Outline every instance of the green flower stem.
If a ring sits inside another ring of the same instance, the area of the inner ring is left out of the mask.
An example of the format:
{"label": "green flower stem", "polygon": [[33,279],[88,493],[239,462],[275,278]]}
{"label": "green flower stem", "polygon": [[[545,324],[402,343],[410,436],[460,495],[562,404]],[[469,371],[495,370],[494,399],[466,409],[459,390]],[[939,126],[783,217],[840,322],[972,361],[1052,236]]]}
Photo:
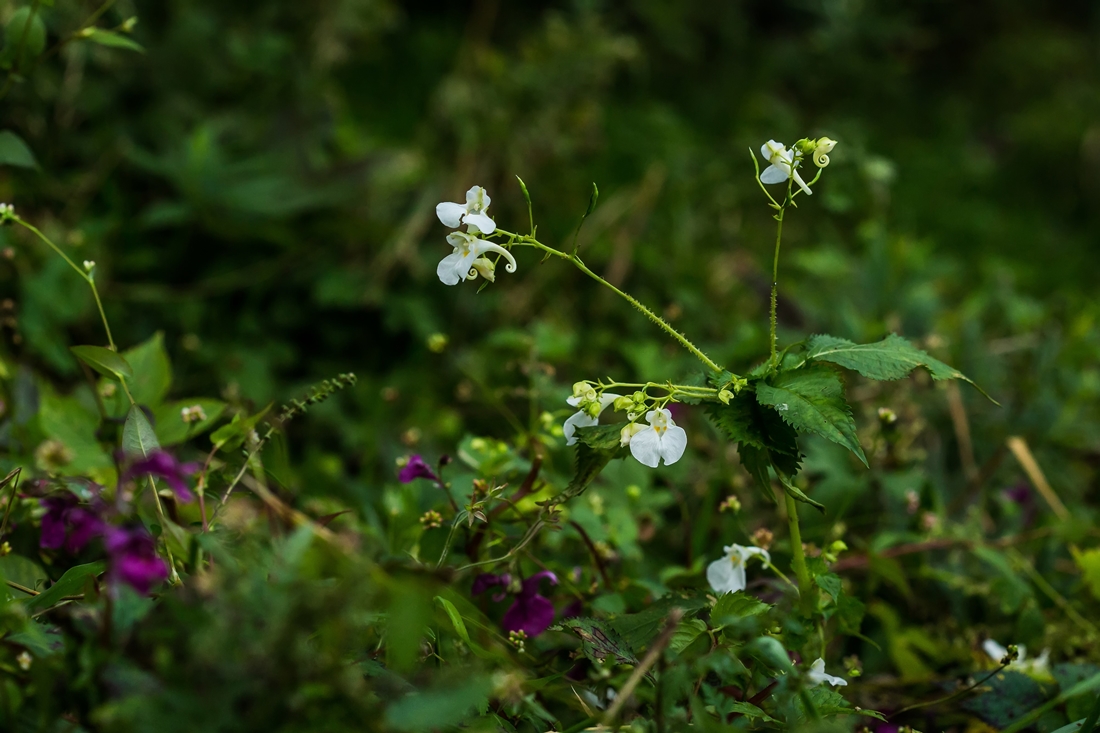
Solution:
{"label": "green flower stem", "polygon": [[[110,349],[117,353],[118,349],[113,337],[105,311],[93,277],[81,267],[76,264],[59,246],[47,237],[36,227],[17,216],[11,216],[12,220],[33,233],[57,254],[88,284],[96,304],[107,338]],[[157,515],[162,527],[166,527],[166,516],[157,490],[155,481],[152,476],[147,476],[148,486],[154,498]],[[172,583],[177,584],[179,580],[171,551],[165,539],[164,545],[165,551],[168,557]],[[124,377],[118,374],[118,379],[131,406],[137,405]]]}
{"label": "green flower stem", "polygon": [[543,244],[530,236],[524,236],[497,229],[500,234],[509,238],[511,244],[531,246],[541,250],[548,254],[568,261],[594,280],[615,292],[676,340],[713,372],[723,372],[723,368],[708,357],[704,353],[682,334],[635,298],[616,287],[589,269],[576,254],[568,254]]}
{"label": "green flower stem", "polygon": [[774,251],[770,309],[770,359],[774,364],[777,354],[777,306],[778,284],[778,267],[784,217],[786,208],[781,206],[776,218],[778,224]]}
{"label": "green flower stem", "polygon": [[661,389],[667,391],[670,398],[683,397],[694,399],[712,399],[716,400],[719,390],[715,388],[701,387],[686,385],[677,385],[670,382],[662,383],[649,382],[643,383],[627,383],[615,381],[604,382],[600,381],[597,386],[605,389],[610,388],[625,388],[646,391],[651,388]]}
{"label": "green flower stem", "polygon": [[785,497],[792,554],[792,566],[798,581],[798,586],[801,603],[805,612],[809,613],[812,609],[811,603],[812,595],[811,596],[812,586],[803,548],[799,521],[797,511],[797,503],[788,493]]}

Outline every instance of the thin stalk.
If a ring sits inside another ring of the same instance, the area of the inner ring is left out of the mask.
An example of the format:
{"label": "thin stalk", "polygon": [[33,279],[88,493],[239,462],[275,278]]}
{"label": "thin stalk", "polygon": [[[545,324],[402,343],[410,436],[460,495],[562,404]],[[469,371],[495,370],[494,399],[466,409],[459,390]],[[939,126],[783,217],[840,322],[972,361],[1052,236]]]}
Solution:
{"label": "thin stalk", "polygon": [[788,517],[788,523],[792,548],[792,564],[798,583],[800,598],[803,609],[809,612],[811,601],[811,582],[803,548],[799,521],[797,511],[797,503],[789,494],[785,494],[786,506]]}
{"label": "thin stalk", "polygon": [[778,222],[776,239],[774,251],[770,305],[770,358],[773,363],[776,359],[777,347],[777,306],[778,284],[778,267],[784,217],[785,207],[780,209],[776,218]]}
{"label": "thin stalk", "polygon": [[510,238],[512,244],[531,246],[541,250],[548,254],[568,261],[595,281],[615,292],[677,341],[711,370],[715,372],[723,372],[723,368],[712,360],[682,334],[634,297],[621,290],[588,268],[576,254],[569,254],[543,244],[530,236],[523,236],[498,229],[499,234]]}

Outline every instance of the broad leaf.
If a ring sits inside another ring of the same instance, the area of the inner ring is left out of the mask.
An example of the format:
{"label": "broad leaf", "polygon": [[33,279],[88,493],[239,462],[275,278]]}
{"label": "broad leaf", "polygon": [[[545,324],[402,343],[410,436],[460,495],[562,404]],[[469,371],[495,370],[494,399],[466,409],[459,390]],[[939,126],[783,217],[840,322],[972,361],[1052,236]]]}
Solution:
{"label": "broad leaf", "polygon": [[[154,410],[154,415],[157,432],[163,446],[174,445],[204,433],[212,428],[221,418],[228,406],[220,400],[205,398],[194,399],[171,401],[162,404]],[[201,408],[206,418],[196,423],[185,423],[182,418],[183,409],[196,406]]]}
{"label": "broad leaf", "polygon": [[253,416],[243,418],[239,413],[235,415],[230,423],[221,427],[213,432],[210,437],[212,443],[218,449],[232,450],[243,444],[245,438],[256,426],[271,408],[270,404]]}
{"label": "broad leaf", "polygon": [[137,405],[133,405],[127,415],[123,430],[122,441],[123,451],[128,455],[133,456],[146,457],[161,447],[151,424],[141,408]]}
{"label": "broad leaf", "polygon": [[587,618],[569,618],[549,628],[553,631],[566,631],[571,632],[581,639],[583,653],[593,662],[602,663],[609,659],[620,664],[639,665],[639,660],[634,651],[618,633],[604,622],[597,619]]}
{"label": "broad leaf", "polygon": [[16,134],[8,130],[2,130],[0,134],[0,165],[5,165],[28,168],[37,168],[37,163],[29,146]]}
{"label": "broad leaf", "polygon": [[661,630],[670,612],[677,608],[681,610],[686,618],[707,605],[707,601],[704,595],[684,595],[671,594],[651,604],[641,612],[621,615],[608,622],[613,629],[618,632],[632,649],[640,650],[645,648]]}
{"label": "broad leaf", "polygon": [[170,387],[172,379],[171,365],[164,344],[164,334],[158,331],[151,338],[135,347],[124,352],[124,357],[133,369],[134,378],[130,384],[131,392],[135,401],[155,409],[162,402]]}
{"label": "broad leaf", "polygon": [[990,400],[997,402],[958,370],[935,358],[914,346],[907,340],[895,334],[891,334],[881,341],[870,344],[856,344],[848,340],[827,335],[814,335],[809,341],[805,361],[827,361],[855,371],[868,378],[883,381],[897,380],[905,377],[918,367],[926,368],[935,380],[961,379],[971,384]]}
{"label": "broad leaf", "polygon": [[127,360],[116,352],[109,349],[97,346],[86,345],[70,347],[70,351],[83,362],[99,373],[108,377],[129,379],[133,377],[133,372]]}
{"label": "broad leaf", "polygon": [[33,615],[57,605],[64,597],[82,594],[89,578],[93,578],[103,573],[106,567],[106,563],[102,561],[92,563],[75,566],[66,571],[50,588],[37,595],[24,601],[24,608],[29,615]]}
{"label": "broad leaf", "polygon": [[565,490],[551,501],[561,503],[582,493],[612,459],[625,457],[629,450],[621,444],[621,433],[622,425],[600,425],[596,426],[577,428],[575,435],[577,440],[576,447],[575,473]]}
{"label": "broad leaf", "polygon": [[760,403],[774,408],[786,422],[800,432],[818,434],[849,449],[867,466],[867,460],[856,434],[856,428],[850,408],[844,398],[842,382],[838,373],[826,366],[811,366],[804,368],[780,373],[771,379],[769,383],[761,382],[756,385],[756,395]]}
{"label": "broad leaf", "polygon": [[735,623],[743,619],[759,615],[769,610],[772,606],[745,592],[726,593],[719,597],[710,615],[712,626],[719,627]]}

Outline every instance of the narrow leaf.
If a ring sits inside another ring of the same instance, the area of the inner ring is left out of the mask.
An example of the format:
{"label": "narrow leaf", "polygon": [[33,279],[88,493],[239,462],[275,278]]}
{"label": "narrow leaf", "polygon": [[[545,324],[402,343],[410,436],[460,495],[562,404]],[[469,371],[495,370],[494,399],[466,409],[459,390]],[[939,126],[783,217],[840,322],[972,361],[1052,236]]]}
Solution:
{"label": "narrow leaf", "polygon": [[99,373],[107,377],[131,379],[133,375],[132,368],[125,358],[116,352],[106,348],[88,345],[89,346],[72,346],[69,350],[83,362]]}
{"label": "narrow leaf", "polygon": [[145,53],[145,48],[126,36],[113,31],[96,28],[90,28],[86,30],[88,40],[98,44],[110,47],[125,49],[141,53]]}
{"label": "narrow leaf", "polygon": [[796,500],[811,506],[823,513],[825,512],[825,507],[820,503],[813,500],[792,483],[792,481],[781,473],[776,472],[786,493]]}
{"label": "narrow leaf", "polygon": [[127,415],[123,430],[122,443],[123,450],[127,455],[146,457],[161,447],[151,424],[141,408],[137,405],[132,405]]}

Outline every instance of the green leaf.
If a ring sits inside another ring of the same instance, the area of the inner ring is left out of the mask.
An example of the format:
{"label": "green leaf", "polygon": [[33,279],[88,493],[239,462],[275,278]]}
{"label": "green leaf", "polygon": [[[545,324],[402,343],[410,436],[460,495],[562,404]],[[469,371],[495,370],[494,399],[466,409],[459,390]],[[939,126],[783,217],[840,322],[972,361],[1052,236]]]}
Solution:
{"label": "green leaf", "polygon": [[796,486],[788,477],[777,471],[778,478],[786,493],[796,500],[814,507],[824,514],[826,508],[820,503],[815,501],[809,497]]}
{"label": "green leaf", "polygon": [[743,443],[738,445],[738,454],[742,465],[750,475],[754,484],[758,489],[763,497],[773,504],[776,502],[775,495],[772,490],[770,473],[771,461],[767,450]]}
{"label": "green leaf", "polygon": [[773,718],[760,708],[748,702],[739,702],[733,701],[725,706],[728,711],[741,714],[748,718],[753,719],[759,718],[765,722],[774,722],[778,723],[781,722]]}
{"label": "green leaf", "polygon": [[88,345],[70,347],[70,351],[83,362],[103,376],[129,379],[133,377],[133,371],[126,359],[116,352],[106,348]]}
{"label": "green leaf", "polygon": [[859,443],[851,410],[844,398],[843,387],[839,374],[832,369],[823,365],[809,367],[780,373],[771,379],[769,383],[761,382],[756,385],[757,400],[762,404],[772,407],[779,413],[783,420],[800,432],[818,434],[849,449],[867,466],[867,459]]}
{"label": "green leaf", "polygon": [[5,44],[0,57],[0,61],[6,67],[14,66],[23,69],[44,51],[46,45],[47,29],[37,9],[31,6],[24,6],[12,14],[5,28]]}
{"label": "green leaf", "polygon": [[105,46],[125,49],[141,53],[145,53],[145,48],[126,36],[113,31],[96,28],[88,28],[84,37],[93,42]]}
{"label": "green leaf", "polygon": [[650,604],[642,612],[621,615],[608,622],[615,631],[622,636],[631,649],[643,650],[661,630],[670,612],[677,607],[687,617],[705,607],[708,603],[704,594],[691,595],[670,594]]}
{"label": "green leaf", "polygon": [[493,692],[493,678],[481,675],[468,675],[462,683],[435,687],[398,698],[385,708],[385,721],[388,727],[401,731],[416,733],[441,730],[452,730],[469,717],[487,707],[489,694]]}
{"label": "green leaf", "polygon": [[106,568],[106,563],[101,561],[75,566],[69,569],[49,588],[38,595],[25,600],[23,604],[28,615],[33,615],[46,610],[60,603],[64,597],[82,594],[89,578],[93,578],[103,573]]}
{"label": "green leaf", "polygon": [[727,405],[716,403],[708,405],[707,412],[719,430],[732,441],[738,442],[740,460],[764,498],[771,503],[776,502],[771,486],[769,470],[774,464],[777,471],[792,475],[797,473],[801,458],[797,443],[797,433],[773,410],[763,408],[758,402],[752,389],[744,389]]}
{"label": "green leaf", "polygon": [[599,191],[595,181],[592,184],[592,191],[586,212],[584,216],[587,217],[593,213],[597,204],[599,196]]}
{"label": "green leaf", "polygon": [[1100,600],[1100,547],[1096,547],[1082,552],[1075,553],[1075,560],[1082,573],[1086,585],[1091,593],[1096,599]]}
{"label": "green leaf", "polygon": [[832,572],[820,575],[816,575],[814,578],[815,583],[823,590],[836,602],[842,590],[841,581],[840,577]]}
{"label": "green leaf", "polygon": [[861,624],[866,612],[866,607],[864,603],[856,598],[843,594],[838,598],[835,616],[838,622],[838,632],[847,635],[859,635]]}
{"label": "green leaf", "polygon": [[792,668],[792,664],[785,648],[776,638],[769,636],[761,636],[750,643],[744,648],[750,655],[776,671],[789,672]]}
{"label": "green leaf", "polygon": [[122,441],[122,450],[128,455],[146,457],[161,447],[151,424],[139,405],[132,405],[127,415],[123,430]]}
{"label": "green leaf", "polygon": [[993,677],[984,686],[988,691],[975,698],[964,701],[962,707],[978,716],[998,729],[1003,728],[1040,705],[1051,696],[1052,690],[1046,688],[1028,675],[1010,670],[1004,670]]}
{"label": "green leaf", "polygon": [[711,624],[717,628],[735,623],[742,619],[752,617],[767,612],[772,606],[749,594],[742,592],[731,592],[720,596],[710,614]]}
{"label": "green leaf", "polygon": [[230,423],[213,432],[210,437],[214,446],[219,449],[234,449],[242,444],[246,435],[251,431],[271,408],[270,404],[261,411],[250,417],[242,418],[240,414],[235,415]]}
{"label": "green leaf", "polygon": [[123,355],[132,368],[134,377],[130,385],[131,394],[136,402],[155,409],[161,403],[168,392],[172,381],[171,365],[164,344],[164,334],[158,331],[151,338],[135,347],[126,351]]}
{"label": "green leaf", "polygon": [[669,642],[668,647],[673,653],[678,654],[688,647],[701,635],[706,633],[707,629],[706,623],[699,619],[685,619],[678,625]]}
{"label": "green leaf", "polygon": [[621,444],[621,433],[622,425],[599,425],[588,427],[577,428],[575,435],[577,440],[574,476],[566,488],[552,501],[561,503],[582,493],[612,459],[625,457],[629,450]]}
{"label": "green leaf", "polygon": [[29,146],[16,133],[4,129],[0,134],[0,165],[5,165],[28,168],[37,168],[37,162]]}
{"label": "green leaf", "polygon": [[[0,578],[17,583],[32,590],[36,590],[36,586],[48,576],[39,564],[28,558],[14,554],[0,557]],[[18,598],[28,598],[22,592],[4,585],[0,585],[0,599],[9,597]]]}
{"label": "green leaf", "polygon": [[[227,408],[227,404],[219,400],[204,398],[190,399],[166,402],[154,409],[154,421],[162,446],[176,445],[186,440],[203,434],[212,428],[221,418]],[[184,408],[199,406],[207,418],[197,423],[186,424],[181,417]]]}
{"label": "green leaf", "polygon": [[569,618],[549,628],[553,631],[569,631],[581,639],[582,651],[589,660],[595,663],[602,663],[609,658],[620,664],[638,665],[639,661],[633,649],[613,628],[598,619],[586,618]]}
{"label": "green leaf", "polygon": [[990,400],[997,402],[958,370],[936,359],[896,334],[891,334],[881,341],[870,344],[856,344],[848,340],[827,335],[814,335],[807,343],[806,361],[827,361],[855,371],[868,378],[883,381],[890,381],[903,378],[919,367],[927,368],[934,380],[960,379],[971,384]]}

